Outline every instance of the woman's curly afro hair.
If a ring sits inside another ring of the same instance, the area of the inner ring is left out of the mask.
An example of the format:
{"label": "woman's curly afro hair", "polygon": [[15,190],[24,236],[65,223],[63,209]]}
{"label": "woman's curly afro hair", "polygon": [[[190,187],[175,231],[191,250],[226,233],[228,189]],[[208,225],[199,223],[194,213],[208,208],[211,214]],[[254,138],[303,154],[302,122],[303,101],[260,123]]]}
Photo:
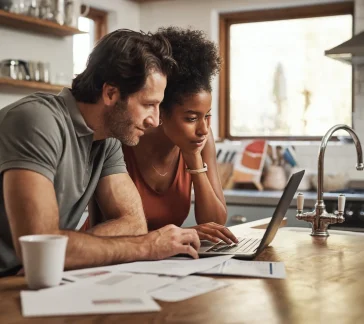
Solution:
{"label": "woman's curly afro hair", "polygon": [[217,46],[212,41],[208,40],[204,32],[199,30],[185,29],[174,27],[159,28],[157,33],[165,37],[170,42],[172,49],[172,56],[177,63],[178,67],[168,78],[163,101],[160,106],[165,113],[170,114],[173,106],[177,104],[182,105],[185,98],[203,91],[211,92],[211,81],[214,76],[217,75],[220,69],[221,61]]}

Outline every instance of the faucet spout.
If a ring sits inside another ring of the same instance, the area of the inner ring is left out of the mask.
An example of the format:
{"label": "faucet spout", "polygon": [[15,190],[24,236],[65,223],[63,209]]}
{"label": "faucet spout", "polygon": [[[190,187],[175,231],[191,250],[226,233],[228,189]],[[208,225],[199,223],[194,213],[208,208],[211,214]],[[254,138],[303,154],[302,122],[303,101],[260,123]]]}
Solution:
{"label": "faucet spout", "polygon": [[340,129],[344,129],[349,133],[353,140],[357,151],[357,170],[364,170],[362,149],[360,141],[353,129],[346,125],[342,124],[338,124],[329,129],[328,131],[322,139],[318,159],[317,199],[314,210],[311,212],[303,212],[303,202],[304,198],[301,192],[297,197],[297,212],[296,219],[303,220],[312,223],[312,229],[311,236],[329,237],[328,228],[329,225],[344,222],[345,208],[345,196],[341,194],[338,198],[338,210],[333,213],[329,213],[326,211],[325,204],[323,200],[323,189],[324,167],[324,155],[327,144],[334,132]]}
{"label": "faucet spout", "polygon": [[344,124],[338,124],[329,129],[325,135],[322,139],[320,148],[319,152],[318,163],[318,170],[317,201],[319,202],[323,200],[323,192],[324,158],[325,150],[328,142],[332,136],[334,132],[340,129],[346,130],[352,138],[354,142],[356,148],[357,154],[357,161],[356,170],[364,170],[363,157],[362,149],[360,141],[357,135],[352,128]]}

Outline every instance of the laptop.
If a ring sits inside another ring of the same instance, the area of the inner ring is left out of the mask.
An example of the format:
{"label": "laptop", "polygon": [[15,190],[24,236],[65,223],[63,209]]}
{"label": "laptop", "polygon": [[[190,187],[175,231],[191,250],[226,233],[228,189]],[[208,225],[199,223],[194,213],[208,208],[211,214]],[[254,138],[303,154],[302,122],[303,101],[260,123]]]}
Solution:
{"label": "laptop", "polygon": [[218,243],[213,243],[209,241],[201,241],[201,246],[198,251],[199,257],[217,256],[230,254],[234,254],[234,258],[241,259],[252,259],[260,253],[272,242],[281,223],[287,211],[306,170],[303,170],[296,173],[292,174],[285,188],[274,212],[271,220],[262,238],[252,237],[246,236],[248,237],[239,238],[239,243],[229,245],[222,241]]}

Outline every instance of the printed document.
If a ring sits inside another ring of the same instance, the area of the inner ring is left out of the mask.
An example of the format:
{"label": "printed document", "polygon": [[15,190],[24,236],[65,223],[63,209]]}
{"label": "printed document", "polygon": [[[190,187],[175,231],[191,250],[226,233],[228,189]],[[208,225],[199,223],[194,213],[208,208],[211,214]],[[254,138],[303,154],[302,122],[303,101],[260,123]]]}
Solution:
{"label": "printed document", "polygon": [[285,266],[283,262],[277,262],[255,261],[246,261],[231,259],[208,270],[199,273],[204,274],[212,275],[243,276],[256,277],[267,278],[275,278],[282,279],[286,278]]}
{"label": "printed document", "polygon": [[66,285],[75,287],[72,289],[50,289],[46,292],[36,291],[21,291],[21,299],[22,313],[25,317],[77,315],[94,314],[131,313],[151,312],[160,311],[160,307],[151,297],[146,294],[133,294],[120,292],[113,289],[98,288],[96,285],[84,286],[80,290],[78,285]]}
{"label": "printed document", "polygon": [[153,298],[163,301],[170,302],[175,302],[180,301],[200,295],[212,291],[228,286],[229,284],[221,280],[216,280],[211,278],[198,276],[190,276],[182,278],[164,287],[159,288],[149,293]]}
{"label": "printed document", "polygon": [[165,275],[174,276],[186,276],[198,272],[204,271],[224,262],[225,261],[231,259],[234,255],[228,255],[224,256],[197,259],[174,257],[168,259],[156,261],[146,261],[134,262],[116,265],[93,268],[88,268],[76,270],[68,271],[65,272],[63,278],[72,281],[96,276],[116,272],[123,272],[144,273]]}
{"label": "printed document", "polygon": [[109,274],[117,271],[117,269],[115,265],[110,265],[112,266],[106,266],[90,268],[84,268],[82,269],[65,271],[63,275],[63,279],[68,281],[73,282],[77,281],[81,279],[85,279],[90,278],[101,275]]}
{"label": "printed document", "polygon": [[101,274],[89,277],[81,280],[79,279],[72,283],[51,288],[43,289],[39,291],[45,293],[73,289],[77,286],[80,291],[84,287],[88,287],[94,285],[99,289],[103,288],[129,294],[142,293],[146,293],[157,288],[167,285],[176,281],[180,277],[163,276],[152,274],[138,274],[119,272],[120,273],[110,272],[112,273]]}
{"label": "printed document", "polygon": [[164,260],[156,261],[147,261],[128,263],[120,265],[117,268],[118,271],[126,272],[143,273],[157,274],[175,276],[187,276],[194,273],[204,271],[216,266],[232,258],[234,255],[227,255],[225,256],[221,256],[206,258],[197,259],[181,258],[172,258]]}

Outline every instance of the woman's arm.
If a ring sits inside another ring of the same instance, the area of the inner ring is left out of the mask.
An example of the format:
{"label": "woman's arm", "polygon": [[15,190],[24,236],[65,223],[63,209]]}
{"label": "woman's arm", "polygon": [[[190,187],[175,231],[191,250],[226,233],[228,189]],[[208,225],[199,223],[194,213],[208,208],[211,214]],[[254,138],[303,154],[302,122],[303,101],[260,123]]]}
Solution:
{"label": "woman's arm", "polygon": [[202,151],[195,154],[187,154],[183,153],[184,160],[190,169],[197,169],[202,168],[204,161],[207,165],[209,170],[205,173],[191,174],[194,189],[195,203],[195,215],[197,224],[201,224],[210,222],[214,222],[218,224],[224,225],[227,218],[226,205],[219,176],[217,171],[216,154],[214,139],[211,129],[210,129],[206,143]]}
{"label": "woman's arm", "polygon": [[194,189],[195,203],[195,215],[197,224],[201,224],[209,222],[214,222],[223,225],[226,223],[227,217],[226,205],[219,176],[217,171],[216,154],[214,139],[211,130],[210,130],[206,144],[198,158],[201,158],[201,168],[204,161],[207,165],[209,170],[205,173],[195,174],[191,174]]}
{"label": "woman's arm", "polygon": [[200,239],[206,239],[217,243],[221,239],[227,243],[238,242],[236,238],[227,228],[223,226],[226,222],[227,216],[226,205],[219,176],[217,171],[216,154],[215,145],[211,129],[210,129],[207,141],[202,151],[195,154],[186,154],[182,153],[187,166],[191,169],[197,169],[202,168],[204,161],[207,165],[209,170],[205,173],[191,174],[194,189],[195,203],[195,213],[196,221],[198,225],[194,227],[198,232]]}

